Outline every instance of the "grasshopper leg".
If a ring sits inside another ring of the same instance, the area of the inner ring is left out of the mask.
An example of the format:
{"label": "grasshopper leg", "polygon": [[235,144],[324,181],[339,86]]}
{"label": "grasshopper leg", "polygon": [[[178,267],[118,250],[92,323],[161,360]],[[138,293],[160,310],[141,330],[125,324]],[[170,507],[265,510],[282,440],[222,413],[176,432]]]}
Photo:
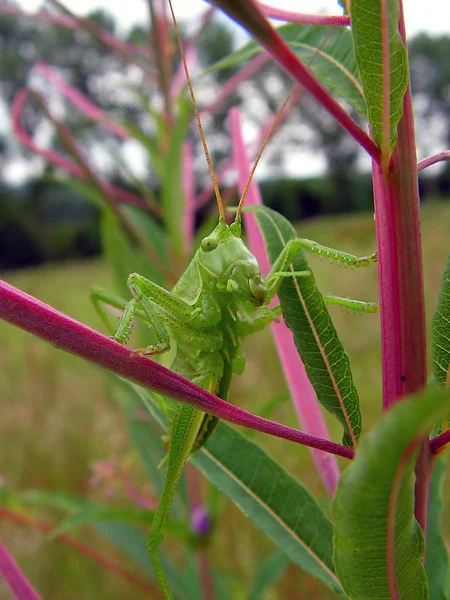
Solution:
{"label": "grasshopper leg", "polygon": [[369,266],[372,262],[377,262],[377,253],[375,252],[371,255],[359,257],[348,253],[321,245],[311,240],[300,238],[296,238],[288,241],[278,257],[273,264],[271,269],[266,279],[268,286],[268,294],[266,300],[266,304],[275,296],[284,277],[289,277],[309,274],[309,271],[301,272],[294,272],[289,270],[289,266],[292,260],[297,253],[303,250],[307,250],[320,255],[324,255],[342,263],[357,267]]}

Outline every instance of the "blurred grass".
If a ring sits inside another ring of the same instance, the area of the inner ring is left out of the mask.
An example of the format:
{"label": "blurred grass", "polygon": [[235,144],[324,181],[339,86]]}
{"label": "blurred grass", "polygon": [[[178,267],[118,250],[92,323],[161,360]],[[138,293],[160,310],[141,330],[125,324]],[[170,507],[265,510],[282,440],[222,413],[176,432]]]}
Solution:
{"label": "blurred grass", "polygon": [[[98,369],[0,321],[1,406],[0,435],[1,442],[0,473],[12,489],[36,488],[83,495],[92,493],[88,484],[92,462],[112,458],[122,459],[134,455],[128,439],[125,420],[116,404],[111,401],[113,383]],[[75,598],[90,600],[101,598],[145,598],[144,594],[57,541],[46,541],[43,535],[10,523],[0,522],[0,535],[45,599]],[[88,299],[89,286],[94,283],[112,289],[111,279],[103,263],[99,261],[81,264],[63,264],[3,275],[7,281],[88,325],[104,330]],[[346,309],[331,307],[334,322],[350,357],[367,430],[379,413],[381,406],[379,328],[378,315],[358,315]],[[211,555],[233,588],[233,598],[246,598],[240,582],[249,583],[258,563],[271,551],[271,543],[230,503],[226,501],[222,523],[212,541]],[[230,400],[246,409],[256,412],[285,388],[277,356],[268,330],[246,340],[247,366],[245,374],[234,379]],[[428,331],[444,265],[449,248],[450,204],[429,202],[422,210],[427,320]],[[299,235],[360,255],[371,253],[375,246],[375,226],[371,214],[322,219],[301,223]],[[373,268],[353,270],[312,255],[310,261],[322,291],[370,301],[377,300],[377,269]],[[327,499],[306,449],[257,434],[253,437],[261,443],[326,506]],[[266,600],[303,597],[303,593],[322,600],[336,597],[292,565],[274,589],[263,596]],[[297,421],[291,404],[287,401],[278,406],[272,418],[297,427]],[[88,533],[82,537],[107,555],[124,560],[98,536]],[[340,439],[341,431],[332,418],[326,415],[333,439]],[[143,473],[136,467],[136,477],[143,480]]]}

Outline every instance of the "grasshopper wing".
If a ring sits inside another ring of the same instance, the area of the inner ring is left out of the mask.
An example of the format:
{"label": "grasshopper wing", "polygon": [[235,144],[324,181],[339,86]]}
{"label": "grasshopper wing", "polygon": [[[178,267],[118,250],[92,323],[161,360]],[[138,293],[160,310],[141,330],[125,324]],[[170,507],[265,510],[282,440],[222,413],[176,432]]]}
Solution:
{"label": "grasshopper wing", "polygon": [[199,298],[202,291],[202,281],[198,263],[196,254],[172,290],[175,295],[191,306],[195,304]]}

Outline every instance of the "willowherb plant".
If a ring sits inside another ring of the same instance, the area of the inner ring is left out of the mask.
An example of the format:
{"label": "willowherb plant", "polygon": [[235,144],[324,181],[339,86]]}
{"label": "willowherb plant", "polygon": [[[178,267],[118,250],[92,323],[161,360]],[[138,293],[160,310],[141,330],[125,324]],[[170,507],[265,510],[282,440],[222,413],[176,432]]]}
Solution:
{"label": "willowherb plant", "polygon": [[[439,495],[445,469],[438,455],[450,440],[447,420],[450,374],[450,261],[446,266],[432,329],[433,383],[427,384],[425,327],[417,170],[449,157],[448,151],[417,163],[402,4],[397,0],[353,0],[347,15],[332,17],[302,15],[271,8],[255,1],[220,0],[213,3],[248,30],[255,40],[214,66],[218,69],[252,59],[233,78],[234,84],[271,58],[323,106],[371,157],[377,242],[377,254],[359,258],[297,237],[295,230],[285,218],[263,206],[246,153],[238,109],[230,113],[233,152],[242,196],[233,225],[229,225],[215,180],[220,225],[204,237],[186,269],[186,261],[195,248],[194,216],[206,195],[195,197],[192,176],[192,147],[184,142],[191,119],[191,106],[177,73],[170,84],[171,61],[169,26],[164,3],[152,2],[153,50],[163,105],[161,113],[147,103],[148,114],[157,122],[158,137],[124,121],[114,121],[68,85],[45,64],[37,67],[76,107],[120,137],[134,137],[146,147],[161,187],[159,203],[147,185],[134,181],[141,196],[111,186],[94,171],[64,124],[53,118],[44,99],[34,91],[20,91],[14,106],[14,123],[21,140],[83,181],[82,188],[102,210],[103,240],[121,297],[95,287],[91,296],[112,339],[86,327],[5,283],[0,283],[0,317],[117,374],[129,421],[143,407],[170,435],[167,473],[158,510],[133,515],[141,523],[151,521],[148,550],[165,597],[196,598],[199,591],[156,548],[165,533],[184,530],[184,539],[199,549],[200,584],[204,598],[230,594],[225,582],[215,582],[207,544],[212,529],[200,497],[191,497],[193,540],[174,517],[168,519],[171,503],[187,459],[240,507],[252,522],[269,536],[288,559],[332,589],[336,596],[357,599],[448,599],[448,555],[440,525],[442,507]],[[359,398],[348,359],[326,308],[327,301],[373,313],[377,305],[320,294],[303,250],[307,249],[357,267],[378,261],[381,317],[383,414],[369,433],[363,433]],[[244,411],[226,401],[231,376],[244,368],[239,339],[271,323],[291,395],[304,430],[290,428]],[[249,438],[223,422],[214,433],[215,417],[308,446],[333,504],[327,516],[308,491]],[[53,124],[72,159],[38,147],[20,125],[20,112],[29,93]],[[138,330],[144,351],[130,352],[125,345],[134,318],[151,324],[155,333]],[[329,440],[320,406],[332,413],[343,426],[343,444]],[[330,91],[352,106],[367,123],[370,134],[360,127]],[[91,23],[77,22],[104,43],[111,43]],[[112,324],[110,307],[124,312],[118,327]],[[109,512],[92,505],[85,521]],[[241,213],[246,227],[250,251],[241,240]],[[266,17],[293,22],[275,30]],[[287,112],[285,108],[269,127],[269,138]],[[69,519],[80,518],[81,507],[72,503]],[[335,455],[350,461],[340,475]],[[18,598],[32,598],[32,590],[21,592],[9,585]],[[186,47],[187,65],[193,58],[191,38]],[[296,87],[288,103],[297,103],[301,95]],[[159,364],[148,356],[167,353]],[[5,498],[22,499],[20,494],[7,491]],[[11,562],[2,575],[10,582]],[[37,501],[52,504],[52,498],[44,495]],[[120,47],[129,59],[132,49]],[[277,293],[280,305],[270,304]],[[149,427],[148,442],[156,435]],[[157,395],[177,399],[176,404]]]}

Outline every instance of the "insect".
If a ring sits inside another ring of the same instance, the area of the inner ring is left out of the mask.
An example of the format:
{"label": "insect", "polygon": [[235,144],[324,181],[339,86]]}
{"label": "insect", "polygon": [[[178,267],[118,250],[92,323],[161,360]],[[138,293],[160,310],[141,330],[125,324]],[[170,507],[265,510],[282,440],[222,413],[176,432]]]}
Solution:
{"label": "insect", "polygon": [[[359,258],[303,239],[290,240],[275,261],[267,277],[263,277],[257,260],[241,238],[241,220],[246,194],[240,199],[234,222],[228,225],[203,132],[175,18],[171,8],[188,85],[204,149],[214,184],[219,212],[219,223],[202,242],[184,273],[170,292],[136,273],[130,275],[127,282],[132,298],[126,305],[114,337],[119,342],[125,345],[134,317],[138,316],[151,324],[156,336],[156,343],[140,352],[149,357],[167,352],[176,342],[176,356],[171,368],[226,401],[232,376],[243,372],[245,364],[241,343],[242,338],[262,329],[280,316],[281,306],[268,307],[285,277],[309,277],[309,271],[293,272],[288,268],[296,252],[305,248],[355,266],[363,266],[376,259],[374,255]],[[186,463],[190,456],[202,447],[217,425],[217,418],[206,414],[190,406],[178,403],[169,416],[167,472],[159,506],[153,519],[148,539],[149,556],[166,599],[173,598],[157,554],[157,547],[162,541],[164,528],[179,481]],[[94,302],[99,309],[99,302],[122,306],[111,295],[98,291],[94,293]],[[333,296],[329,301],[338,302]]]}

